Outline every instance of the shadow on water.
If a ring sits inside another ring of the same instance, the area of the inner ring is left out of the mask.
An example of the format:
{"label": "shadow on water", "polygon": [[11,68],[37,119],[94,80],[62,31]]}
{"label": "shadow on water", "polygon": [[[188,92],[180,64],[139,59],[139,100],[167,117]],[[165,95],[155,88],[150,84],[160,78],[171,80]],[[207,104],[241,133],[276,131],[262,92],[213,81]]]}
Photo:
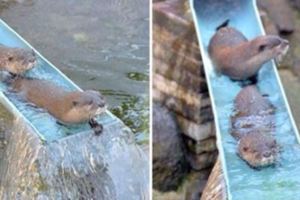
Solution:
{"label": "shadow on water", "polygon": [[149,43],[149,29],[148,25],[149,21],[148,1],[140,0],[116,0],[110,1],[100,0],[87,0],[83,4],[73,0],[54,1],[40,0],[6,0],[0,2],[0,14],[2,18],[47,58],[83,89],[96,89],[102,91],[106,97],[109,104],[109,108],[131,128],[136,133],[138,141],[147,141],[149,130],[147,125],[149,121],[148,94],[149,77],[148,73],[149,63]]}

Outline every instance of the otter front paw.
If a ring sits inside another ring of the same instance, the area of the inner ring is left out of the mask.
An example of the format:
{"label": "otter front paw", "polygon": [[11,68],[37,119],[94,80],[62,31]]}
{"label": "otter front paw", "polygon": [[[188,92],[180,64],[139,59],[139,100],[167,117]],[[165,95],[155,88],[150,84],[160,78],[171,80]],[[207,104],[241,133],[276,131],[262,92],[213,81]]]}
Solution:
{"label": "otter front paw", "polygon": [[102,133],[103,129],[103,125],[98,123],[95,119],[90,119],[89,124],[94,131],[95,133],[95,135],[100,135]]}

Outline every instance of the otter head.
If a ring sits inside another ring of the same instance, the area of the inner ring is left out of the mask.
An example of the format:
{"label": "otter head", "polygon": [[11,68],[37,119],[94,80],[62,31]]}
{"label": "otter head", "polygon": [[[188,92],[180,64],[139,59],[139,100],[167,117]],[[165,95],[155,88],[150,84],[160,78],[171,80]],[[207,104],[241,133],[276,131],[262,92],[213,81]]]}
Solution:
{"label": "otter head", "polygon": [[81,92],[80,93],[80,94],[73,98],[72,103],[75,109],[81,110],[84,114],[85,115],[89,115],[89,118],[91,118],[104,112],[105,112],[106,108],[106,103],[103,96],[98,92],[93,90],[89,90]]}
{"label": "otter head", "polygon": [[251,41],[251,51],[252,49],[254,55],[252,55],[252,65],[261,65],[272,59],[276,58],[277,59],[281,59],[287,52],[289,47],[289,43],[288,41],[277,36],[269,35],[265,35],[267,36],[260,36],[255,39]]}
{"label": "otter head", "polygon": [[278,146],[275,139],[270,135],[266,133],[262,133],[257,131],[255,132],[249,133],[240,139],[238,148],[238,152],[239,156],[243,159],[252,167],[257,168],[266,166],[274,164],[277,159],[278,150]]}
{"label": "otter head", "polygon": [[16,74],[21,74],[30,69],[33,68],[36,63],[36,56],[34,51],[32,50],[27,50],[19,48],[13,48],[6,50],[6,54],[5,54],[3,66],[5,66],[5,69],[11,73]]}

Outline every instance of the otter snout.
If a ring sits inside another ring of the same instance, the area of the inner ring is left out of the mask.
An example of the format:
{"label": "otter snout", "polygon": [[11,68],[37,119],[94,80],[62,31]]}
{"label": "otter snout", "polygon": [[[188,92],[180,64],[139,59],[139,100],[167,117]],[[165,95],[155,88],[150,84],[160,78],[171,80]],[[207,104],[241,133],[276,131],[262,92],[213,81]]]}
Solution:
{"label": "otter snout", "polygon": [[31,64],[35,64],[37,60],[36,54],[34,50],[32,50],[31,49],[30,54],[28,57],[27,62]]}
{"label": "otter snout", "polygon": [[289,46],[289,41],[284,39],[282,40],[282,44],[287,46],[288,44]]}
{"label": "otter snout", "polygon": [[270,37],[268,42],[270,43],[268,44],[270,48],[275,47],[281,44],[282,44],[282,39],[276,36],[272,37]]}
{"label": "otter snout", "polygon": [[35,58],[33,54],[32,57],[31,56],[28,60],[29,63],[35,63],[36,61],[36,56]]}
{"label": "otter snout", "polygon": [[104,100],[102,103],[101,101],[98,105],[98,107],[102,108],[106,106],[106,102]]}
{"label": "otter snout", "polygon": [[271,35],[267,35],[265,36],[261,36],[257,38],[254,40],[254,44],[258,46],[255,47],[258,49],[257,59],[261,61],[257,63],[261,64],[260,65],[269,60],[274,58],[279,62],[282,60],[283,56],[287,53],[289,46],[289,41],[278,36]]}
{"label": "otter snout", "polygon": [[281,52],[282,52],[289,47],[289,41],[284,39],[281,39],[281,44],[279,45],[281,50]]}
{"label": "otter snout", "polygon": [[86,102],[88,100],[90,107],[91,112],[95,113],[95,115],[98,115],[104,113],[106,110],[107,104],[105,100],[105,99],[100,92],[92,90],[87,90],[89,91],[85,91],[86,96],[85,98]]}
{"label": "otter snout", "polygon": [[281,44],[276,47],[277,56],[276,59],[277,62],[281,62],[281,61],[283,57],[287,52],[289,48],[289,41],[284,39],[282,39],[281,42]]}
{"label": "otter snout", "polygon": [[107,106],[105,102],[101,102],[103,103],[99,103],[98,106],[97,110],[96,111],[96,115],[99,115],[105,112],[107,108]]}
{"label": "otter snout", "polygon": [[284,43],[288,42],[287,41],[277,36],[269,35],[265,36],[263,36],[259,38],[258,39],[259,46],[259,50],[262,51],[270,49],[272,49],[281,45]]}
{"label": "otter snout", "polygon": [[266,151],[263,153],[263,157],[268,158],[272,155],[271,151]]}

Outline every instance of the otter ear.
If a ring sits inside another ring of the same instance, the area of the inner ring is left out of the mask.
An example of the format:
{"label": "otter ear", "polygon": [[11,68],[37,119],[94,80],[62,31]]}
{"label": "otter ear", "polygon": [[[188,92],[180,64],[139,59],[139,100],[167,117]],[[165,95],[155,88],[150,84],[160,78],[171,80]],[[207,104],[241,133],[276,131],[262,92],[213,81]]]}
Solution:
{"label": "otter ear", "polygon": [[260,52],[264,51],[266,49],[267,45],[263,44],[261,45],[259,45],[258,50]]}

